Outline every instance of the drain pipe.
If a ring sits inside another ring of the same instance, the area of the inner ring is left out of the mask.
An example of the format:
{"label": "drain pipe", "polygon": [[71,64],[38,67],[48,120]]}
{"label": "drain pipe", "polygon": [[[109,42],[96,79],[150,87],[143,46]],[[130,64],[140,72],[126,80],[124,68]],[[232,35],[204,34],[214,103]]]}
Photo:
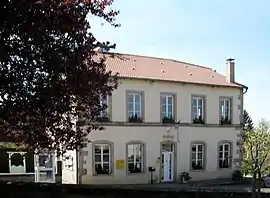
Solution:
{"label": "drain pipe", "polygon": [[237,83],[238,85],[242,86],[243,90],[242,88],[241,95],[241,118],[240,123],[241,121],[242,126],[240,134],[240,149],[239,162],[239,166],[242,170],[242,166],[243,152],[243,141],[242,136],[244,132],[244,121],[243,117],[244,111],[243,113],[244,109],[244,94],[247,93],[248,89],[248,87],[244,85]]}

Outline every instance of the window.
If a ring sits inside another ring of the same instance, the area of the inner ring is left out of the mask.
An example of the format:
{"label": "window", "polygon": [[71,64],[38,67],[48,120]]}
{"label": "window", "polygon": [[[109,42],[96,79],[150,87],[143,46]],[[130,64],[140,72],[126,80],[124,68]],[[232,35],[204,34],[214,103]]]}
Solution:
{"label": "window", "polygon": [[161,98],[161,115],[163,122],[163,123],[168,122],[174,122],[174,99],[173,95],[162,95]]}
{"label": "window", "polygon": [[199,123],[203,124],[204,122],[204,98],[202,97],[192,97],[192,118],[194,123]]}
{"label": "window", "polygon": [[220,102],[220,108],[221,124],[231,124],[231,100],[229,99],[221,99]]}
{"label": "window", "polygon": [[99,116],[104,117],[108,117],[108,112],[109,108],[108,110],[109,102],[109,96],[107,95],[103,96],[102,95],[101,102],[101,106],[107,106],[107,108],[102,111],[101,110],[101,115]]}
{"label": "window", "polygon": [[205,148],[204,144],[192,144],[191,160],[192,166],[192,170],[203,170],[204,168],[204,146]]}
{"label": "window", "polygon": [[128,167],[128,172],[131,173],[140,173],[144,171],[143,168],[143,149],[144,149],[142,144],[128,144],[127,147],[128,161],[127,159]]}
{"label": "window", "polygon": [[111,155],[111,148],[110,144],[95,144],[94,147],[94,163],[95,173],[98,174],[110,174],[111,172],[111,165],[110,161]]}
{"label": "window", "polygon": [[101,106],[106,106],[106,108],[100,112],[100,117],[99,115],[98,121],[103,122],[109,122],[109,96],[107,95],[103,95],[105,96],[102,96],[100,100]]}
{"label": "window", "polygon": [[219,147],[219,168],[229,168],[230,166],[230,143],[222,143],[224,144],[220,144]]}
{"label": "window", "polygon": [[141,122],[142,120],[142,94],[138,93],[128,93],[127,97],[128,113],[129,122]]}

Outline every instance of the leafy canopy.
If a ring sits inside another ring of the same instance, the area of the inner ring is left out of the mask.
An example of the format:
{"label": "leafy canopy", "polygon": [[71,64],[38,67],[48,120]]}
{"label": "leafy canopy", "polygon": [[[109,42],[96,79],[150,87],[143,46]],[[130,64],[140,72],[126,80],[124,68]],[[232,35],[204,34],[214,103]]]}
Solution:
{"label": "leafy canopy", "polygon": [[[109,10],[114,0],[86,0],[82,1],[76,0],[2,0],[0,10],[2,14],[0,21],[0,133],[1,141],[15,141],[21,144],[26,144],[33,148],[49,148],[57,150],[76,149],[82,146],[91,130],[101,129],[99,125],[94,123],[106,105],[100,105],[100,96],[110,94],[118,86],[117,75],[107,71],[103,59],[96,59],[96,50],[98,43],[91,31],[90,23],[86,19],[89,13],[105,20],[113,26],[118,26],[114,20],[119,11]],[[75,121],[80,117],[80,122]]]}
{"label": "leafy canopy", "polygon": [[256,173],[257,176],[267,173],[270,169],[270,123],[264,120],[261,120],[258,126],[254,128],[246,133],[246,137],[244,141],[243,148],[244,146],[243,166],[251,172],[252,174]]}
{"label": "leafy canopy", "polygon": [[254,128],[253,125],[253,121],[249,114],[245,109],[244,111],[243,117],[244,119],[244,130],[245,132],[248,131],[252,130]]}

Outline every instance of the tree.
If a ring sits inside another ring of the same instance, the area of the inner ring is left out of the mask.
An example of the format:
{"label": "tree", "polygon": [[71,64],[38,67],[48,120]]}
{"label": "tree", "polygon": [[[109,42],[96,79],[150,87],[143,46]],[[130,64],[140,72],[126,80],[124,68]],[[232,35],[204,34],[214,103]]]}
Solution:
{"label": "tree", "polygon": [[[245,110],[244,109],[243,115],[243,119],[244,123],[243,128],[243,132],[241,134],[241,141],[244,141],[247,133],[250,131],[252,131],[254,127],[253,126],[253,121],[249,115],[249,113]],[[241,164],[242,168],[242,172],[244,176],[245,174],[245,176],[249,174],[250,174],[250,167],[246,166],[243,163]],[[245,152],[243,147],[241,147],[241,157],[242,159],[242,154]]]}
{"label": "tree", "polygon": [[249,114],[245,109],[243,114],[244,124],[244,132],[246,132],[250,131],[254,128],[253,125],[253,120],[251,118]]}
{"label": "tree", "polygon": [[247,132],[246,135],[244,142],[244,152],[245,152],[243,156],[243,165],[249,169],[253,177],[253,188],[252,186],[253,197],[260,197],[261,185],[262,177],[266,172],[270,170],[270,132],[269,134],[270,126],[269,122],[265,121],[266,120],[261,120],[258,126]]}
{"label": "tree", "polygon": [[111,93],[118,86],[117,75],[106,70],[104,57],[99,58],[96,49],[100,43],[95,38],[91,31],[90,23],[86,20],[89,13],[105,20],[113,26],[118,27],[114,20],[119,11],[109,10],[114,0],[81,0],[4,0],[0,9],[2,16],[0,20],[0,134],[4,140],[27,145],[32,148],[47,148],[59,151],[69,149],[79,149],[88,139],[88,134],[93,130],[103,129],[96,121],[101,112],[107,105],[101,105],[100,97]]}

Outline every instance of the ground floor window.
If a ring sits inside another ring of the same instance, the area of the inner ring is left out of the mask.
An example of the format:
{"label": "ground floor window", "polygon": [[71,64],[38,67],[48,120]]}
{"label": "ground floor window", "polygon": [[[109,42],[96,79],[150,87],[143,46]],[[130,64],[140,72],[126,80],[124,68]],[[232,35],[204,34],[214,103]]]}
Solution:
{"label": "ground floor window", "polygon": [[230,152],[231,148],[230,147],[230,143],[222,143],[224,144],[219,144],[219,168],[229,168],[231,164],[230,156]]}
{"label": "ground floor window", "polygon": [[139,144],[139,143],[137,144],[128,144],[127,147],[127,153],[128,157],[127,162],[128,160],[128,172],[131,173],[140,173],[144,171],[143,166],[144,168],[143,162],[144,164],[143,158],[144,148],[143,144]]}
{"label": "ground floor window", "polygon": [[191,165],[192,170],[203,170],[204,168],[204,164],[205,158],[204,160],[205,145],[203,144],[192,144],[191,156],[191,160],[192,166]]}
{"label": "ground floor window", "polygon": [[110,174],[111,172],[111,162],[110,164],[111,158],[111,145],[109,144],[94,144],[94,169],[96,174]]}

